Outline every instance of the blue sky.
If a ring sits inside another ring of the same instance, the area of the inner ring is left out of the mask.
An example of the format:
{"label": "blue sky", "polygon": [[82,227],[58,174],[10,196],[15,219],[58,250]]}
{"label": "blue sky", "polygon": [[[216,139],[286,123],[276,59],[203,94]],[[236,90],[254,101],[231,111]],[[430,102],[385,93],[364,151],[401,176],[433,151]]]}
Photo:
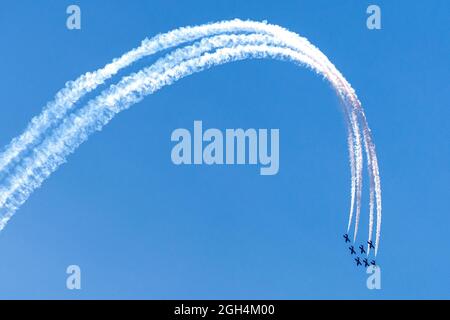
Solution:
{"label": "blue sky", "polygon": [[[383,190],[383,220],[381,246],[377,259],[382,269],[382,291],[369,291],[365,286],[366,274],[355,267],[341,238],[347,223],[350,177],[343,117],[339,103],[330,86],[312,72],[281,61],[245,61],[221,66],[185,79],[150,96],[115,118],[103,131],[92,136],[73,156],[35,192],[0,234],[0,298],[292,298],[450,298],[449,211],[450,150],[449,146],[449,42],[448,1],[372,1],[382,9],[382,30],[371,31],[366,28],[366,9],[370,1],[245,1],[120,1],[3,1],[0,10],[0,34],[2,41],[0,92],[0,146],[14,138],[67,81],[98,68],[137,45],[145,38],[182,26],[234,18],[267,20],[303,35],[323,51],[356,89],[365,109],[377,146]],[[170,160],[171,132],[178,127],[192,129],[193,120],[202,120],[205,128],[280,128],[280,172],[274,176],[261,176],[255,166],[174,166]],[[74,3],[82,8],[82,30],[69,32],[65,26],[67,5]],[[67,265],[78,264],[82,271],[82,291],[66,290]],[[147,57],[113,80],[153,62]],[[364,193],[363,215],[367,213],[368,192]],[[362,227],[360,242],[368,230]]]}

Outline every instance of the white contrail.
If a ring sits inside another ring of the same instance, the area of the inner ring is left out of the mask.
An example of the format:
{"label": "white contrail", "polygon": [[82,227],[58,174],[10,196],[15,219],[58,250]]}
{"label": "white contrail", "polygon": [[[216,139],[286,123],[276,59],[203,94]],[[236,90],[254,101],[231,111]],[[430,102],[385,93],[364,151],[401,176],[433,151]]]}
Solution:
{"label": "white contrail", "polygon": [[[263,50],[258,46],[240,46],[241,50],[233,49],[227,49],[236,51],[234,56],[222,49],[211,55],[192,59],[182,63],[162,73],[155,70],[151,67],[145,69],[132,76],[124,78],[118,85],[112,86],[98,97],[88,103],[86,107],[67,117],[59,128],[55,129],[54,134],[46,139],[40,146],[33,151],[33,155],[25,159],[14,175],[10,178],[8,188],[0,194],[0,208],[5,208],[6,212],[0,220],[0,230],[4,227],[14,212],[29,196],[33,190],[39,187],[44,180],[64,162],[66,157],[94,131],[99,130],[117,113],[142,99],[144,95],[154,92],[163,86],[171,83],[186,75],[196,72],[213,65],[235,60],[240,60],[252,55],[256,57],[269,54],[281,54],[274,50],[290,50],[288,52],[295,52],[289,49],[264,47],[268,50]],[[164,60],[170,63],[172,57]],[[306,57],[301,60],[308,61]]]}
{"label": "white contrail", "polygon": [[377,217],[376,233],[375,244],[375,255],[377,254],[379,246],[378,246],[381,233],[382,210],[381,189],[381,183],[380,179],[378,162],[375,148],[375,144],[373,142],[371,131],[368,125],[366,117],[363,111],[360,114],[363,125],[364,131],[364,135],[366,138],[368,147],[368,152],[370,156],[370,162],[368,165],[369,171],[369,176],[371,177],[370,194],[370,203],[369,226],[369,242],[372,236],[373,222],[373,209],[374,205],[373,202],[374,194],[376,199]]}
{"label": "white contrail", "polygon": [[[155,73],[160,73],[176,65],[184,60],[199,56],[204,53],[212,49],[219,48],[226,46],[232,46],[250,44],[256,45],[261,44],[283,45],[281,42],[268,35],[251,34],[249,35],[221,35],[210,38],[206,38],[190,46],[180,49],[174,51],[174,53],[168,55],[163,59],[159,60],[148,69]],[[0,193],[0,208],[16,189],[10,187],[9,190]],[[20,166],[16,166],[16,171],[29,172],[29,163],[35,162],[31,156],[22,161],[28,164]],[[132,77],[126,77],[117,85],[111,87],[113,88],[119,88],[125,86],[126,83],[131,81]],[[21,185],[15,182],[19,180],[16,176],[11,175],[8,181],[10,185],[15,186]],[[36,154],[38,152],[39,148],[35,148],[32,153]],[[109,95],[118,94],[110,91],[107,91]]]}
{"label": "white contrail", "polygon": [[[114,75],[121,69],[126,67],[142,57],[150,55],[162,50],[204,37],[216,34],[234,32],[248,32],[265,33],[294,44],[297,50],[303,48],[314,51],[313,58],[318,60],[325,59],[324,67],[331,65],[325,56],[304,38],[279,26],[259,22],[236,20],[226,21],[192,27],[183,27],[155,37],[149,40],[144,40],[140,46],[128,52],[104,67],[94,72],[89,72],[74,81],[68,82],[65,88],[58,92],[54,101],[48,103],[41,114],[33,119],[24,133],[12,141],[0,157],[0,178],[7,170],[9,165],[19,160],[23,152],[32,149],[34,145],[40,142],[49,128],[58,124],[63,117],[73,108],[75,103],[83,96]],[[362,158],[358,157],[360,145],[358,128],[353,127],[355,136],[356,164],[356,176],[351,179],[356,183],[351,192],[351,208],[349,222],[351,220],[355,198],[355,190],[361,191]],[[350,161],[354,163],[353,145],[349,145],[349,152]],[[359,209],[360,196],[356,197],[357,207]],[[333,74],[339,74],[336,69]]]}
{"label": "white contrail", "polygon": [[[176,50],[172,53],[166,56],[165,59],[160,59],[150,67],[153,73],[160,73],[172,67],[186,59],[196,57],[212,49],[230,46],[235,46],[239,44],[254,44],[254,45],[270,43],[276,45],[282,45],[281,41],[275,39],[268,35],[263,34],[233,35],[225,34],[209,38],[205,38],[198,42],[184,48]],[[0,208],[11,194],[11,190],[7,191],[0,192]],[[21,171],[28,169],[28,164],[25,166],[20,166],[20,162],[17,168]],[[14,179],[15,178],[9,177],[10,184],[15,186]],[[31,162],[35,162],[29,157],[22,161]],[[124,77],[123,83],[130,77]],[[32,151],[36,153],[36,148]]]}
{"label": "white contrail", "polygon": [[140,46],[126,53],[119,58],[115,59],[104,67],[94,72],[89,72],[83,75],[74,81],[67,82],[66,87],[57,93],[54,100],[48,103],[41,114],[31,120],[26,130],[19,136],[11,141],[0,156],[0,174],[12,162],[19,158],[22,152],[33,146],[48,129],[60,121],[81,97],[93,90],[117,73],[120,70],[126,67],[145,56],[151,55],[160,51],[208,36],[224,33],[243,32],[249,32],[273,34],[288,34],[287,30],[280,27],[265,23],[235,19],[236,20],[225,21],[198,26],[181,28],[144,40]]}
{"label": "white contrail", "polygon": [[[211,35],[229,32],[257,32],[275,35],[280,39],[287,40],[286,42],[295,44],[296,49],[305,49],[314,51],[313,59],[324,59],[326,68],[330,64],[327,58],[304,38],[279,26],[258,22],[235,19],[206,25],[180,28],[164,34],[159,35],[149,40],[144,40],[141,46],[128,52],[103,68],[93,72],[89,72],[74,81],[68,82],[65,88],[57,94],[55,100],[48,104],[40,116],[33,118],[25,132],[20,136],[12,141],[3,154],[0,155],[0,178],[9,165],[20,159],[22,152],[30,149],[44,137],[47,130],[59,122],[82,96],[93,90],[99,85],[122,69],[143,57],[177,45]],[[351,207],[349,221],[351,222],[355,197],[355,186],[358,193],[356,197],[357,209],[357,219],[359,219],[360,197],[362,170],[362,159],[359,155],[361,150],[358,128],[353,127],[355,136],[356,173],[352,170],[356,177],[352,176]],[[353,145],[349,145],[349,152],[350,161],[354,163]],[[357,229],[357,223],[355,229],[355,238]],[[352,183],[356,183],[354,188]]]}
{"label": "white contrail", "polygon": [[[352,101],[357,99],[353,90],[339,72],[330,72],[335,70],[334,66],[325,58],[319,55],[313,59],[309,56],[287,48],[271,47],[263,45],[255,46],[248,45],[219,50],[215,53],[192,59],[161,74],[156,72],[149,72],[150,67],[130,77],[126,77],[117,86],[113,86],[98,98],[94,100],[95,104],[91,102],[82,111],[82,115],[78,113],[67,118],[55,132],[52,139],[47,138],[40,148],[34,152],[34,156],[26,159],[23,165],[16,170],[17,174],[11,178],[9,188],[1,193],[5,195],[0,202],[2,207],[8,209],[0,224],[0,228],[3,228],[6,222],[17,208],[42,181],[62,163],[67,155],[83,142],[94,129],[99,129],[111,119],[113,115],[141,99],[144,95],[154,92],[164,85],[169,84],[191,73],[200,71],[213,65],[251,57],[255,58],[268,56],[289,58],[294,61],[301,62],[322,73],[333,85],[342,98]],[[291,43],[294,48],[300,43],[307,54],[318,50],[302,38],[301,42],[290,34],[287,38],[283,33],[283,37],[276,38]],[[359,136],[359,130],[356,116],[362,111],[359,105],[353,104],[353,109],[351,113],[352,128],[357,140]],[[361,157],[361,145],[355,140],[356,166],[356,172],[360,170],[362,164]],[[378,210],[381,216],[381,196],[379,207],[377,195],[377,234],[379,233],[378,216]],[[373,162],[374,150],[368,153]],[[288,32],[279,27],[273,27],[277,29]],[[176,68],[185,67],[184,71]],[[357,176],[355,184],[360,180]],[[263,24],[263,29],[269,25]],[[353,142],[351,137],[348,142]],[[219,53],[225,56],[219,57]],[[325,61],[326,67],[322,65]],[[104,100],[102,105],[100,99]],[[245,51],[250,49],[255,51]]]}
{"label": "white contrail", "polygon": [[355,163],[354,146],[354,142],[353,135],[350,122],[347,116],[346,118],[347,130],[348,131],[347,136],[347,143],[348,147],[349,159],[351,171],[351,199],[349,215],[348,221],[347,234],[349,231],[351,226],[353,215],[355,199],[356,187],[356,170]]}

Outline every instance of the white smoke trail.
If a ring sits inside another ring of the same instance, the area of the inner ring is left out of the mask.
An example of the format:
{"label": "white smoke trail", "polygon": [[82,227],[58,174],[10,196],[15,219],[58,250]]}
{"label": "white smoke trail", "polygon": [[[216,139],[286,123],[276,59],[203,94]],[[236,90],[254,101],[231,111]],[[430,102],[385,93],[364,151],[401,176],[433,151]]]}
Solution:
{"label": "white smoke trail", "polygon": [[[17,171],[22,173],[21,177],[16,175],[12,178],[7,196],[3,197],[3,207],[8,209],[8,213],[4,217],[3,221],[4,223],[0,224],[0,228],[4,227],[6,222],[12,214],[22,202],[26,200],[31,191],[42,183],[43,179],[56,169],[58,165],[64,161],[64,156],[70,152],[57,151],[59,147],[63,149],[72,150],[87,138],[88,134],[84,131],[79,135],[80,142],[77,142],[76,137],[73,137],[69,134],[77,129],[72,129],[64,131],[58,131],[59,135],[55,134],[59,142],[54,142],[53,145],[49,145],[41,151],[36,153],[36,157],[26,160],[24,166],[19,167]],[[357,100],[356,96],[350,86],[345,80],[339,72],[332,73],[328,71],[336,68],[325,58],[318,55],[318,60],[324,61],[329,64],[324,68],[311,58],[298,52],[289,54],[284,51],[284,54],[278,53],[278,55],[288,57],[295,61],[300,61],[308,65],[317,71],[323,73],[326,77],[333,85],[338,93],[343,97],[350,100],[352,98]],[[125,90],[119,86],[113,86],[113,90],[119,88],[115,93],[108,90],[108,94],[105,99],[106,105],[110,107],[106,109],[100,109],[106,120],[114,106],[111,104],[121,97],[126,102],[121,102],[125,105],[131,101],[134,103],[142,97],[140,86],[144,86],[139,79],[132,82],[131,77],[127,77],[120,83],[127,86],[129,91]],[[298,42],[299,36],[292,37],[292,34],[288,34],[288,37],[280,37],[277,33],[277,38],[287,39],[296,45],[294,47],[300,43],[304,48],[306,44],[306,51],[319,51],[302,38]],[[241,55],[247,55],[255,57],[269,55],[277,56],[272,50],[283,50],[280,48],[272,48],[266,52],[258,51],[258,47],[252,46],[256,50],[252,53],[241,53]],[[357,141],[355,141],[356,165],[356,171],[359,172],[361,167],[358,163],[362,164],[361,157],[361,148]],[[352,116],[350,119],[352,122],[353,131],[358,138],[359,136],[359,129],[355,118],[357,110],[353,105]],[[70,119],[72,119],[76,125],[83,127],[83,123],[90,123],[85,117],[82,121],[80,117],[75,117],[71,116]],[[14,197],[10,197],[16,190],[20,190],[20,196]],[[33,171],[38,169],[41,170],[41,175],[38,175]],[[68,147],[60,137],[65,137],[64,141],[69,141]],[[233,55],[230,60],[240,59],[238,54],[236,59]],[[84,115],[93,116],[92,112],[88,112]],[[280,29],[284,32],[287,32],[278,26],[273,29]],[[202,67],[197,67],[201,70],[209,65]],[[136,75],[143,76],[142,71]],[[184,72],[187,74],[198,71]],[[359,179],[356,177],[356,184],[358,184]],[[153,92],[158,89],[153,89],[148,92]],[[264,24],[262,29],[269,26]],[[148,80],[153,78],[147,75]],[[372,151],[369,156],[373,158]],[[352,197],[354,188],[352,186]],[[191,66],[194,70],[196,66]],[[381,209],[381,200],[379,207]],[[67,124],[67,120],[63,123]],[[377,206],[378,204],[378,196],[377,198]],[[357,218],[359,214],[357,210]],[[377,229],[378,227],[378,219],[377,221]],[[218,64],[223,62],[218,61]],[[155,72],[152,76],[155,77]],[[227,51],[220,51],[224,53]],[[124,92],[128,94],[123,95]],[[62,158],[60,154],[64,155]],[[92,108],[91,104],[88,105]],[[291,41],[293,39],[297,41]],[[109,121],[108,119],[105,124]],[[349,139],[350,142],[353,140]],[[45,142],[43,145],[46,146]],[[350,146],[354,145],[351,143]],[[246,47],[251,48],[251,46]]]}
{"label": "white smoke trail", "polygon": [[[377,254],[379,246],[379,241],[381,233],[381,183],[380,181],[377,156],[375,151],[375,147],[365,114],[360,102],[356,96],[356,94],[349,96],[350,100],[349,102],[357,112],[356,116],[360,119],[363,129],[364,144],[366,149],[367,161],[370,184],[369,218],[369,232],[368,241],[372,240],[373,220],[374,196],[376,197],[377,219],[375,249],[375,255]],[[356,239],[356,234],[358,229],[359,219],[359,210],[357,210],[355,222],[355,232],[354,239]],[[360,191],[357,191],[357,198],[360,193]],[[369,254],[370,249],[368,251]]]}
{"label": "white smoke trail", "polygon": [[376,199],[377,215],[376,235],[375,242],[375,255],[377,254],[379,246],[379,241],[381,234],[382,205],[381,200],[381,184],[380,179],[378,162],[376,153],[375,149],[375,145],[373,142],[371,131],[368,125],[366,117],[363,111],[360,114],[363,125],[364,131],[364,136],[367,137],[368,152],[371,160],[368,166],[369,170],[369,175],[371,178],[370,199],[369,230],[369,242],[372,236],[373,222],[373,200],[374,194]]}
{"label": "white smoke trail", "polygon": [[[149,40],[144,40],[141,46],[128,52],[103,68],[93,72],[89,72],[72,82],[68,82],[65,88],[56,95],[56,99],[48,104],[40,116],[33,118],[25,132],[20,136],[12,141],[3,154],[0,155],[0,178],[9,165],[19,159],[23,151],[29,150],[44,137],[47,130],[58,123],[82,96],[93,90],[99,85],[122,69],[144,56],[150,55],[159,51],[207,36],[230,32],[255,32],[273,35],[287,43],[295,43],[296,49],[305,48],[314,52],[311,56],[316,60],[324,59],[325,68],[331,64],[325,56],[304,38],[279,26],[259,22],[236,20],[226,21],[194,27],[183,27],[155,37]],[[355,185],[351,190],[351,208],[349,220],[351,222],[355,197],[355,189],[361,191],[362,158],[358,156],[360,145],[358,128],[353,128],[355,139],[355,143],[357,170],[350,170],[357,176],[352,178],[352,186],[355,181]],[[354,162],[353,145],[349,145],[349,152],[350,161]],[[355,198],[359,209],[360,196]],[[337,70],[333,70],[333,74],[338,74]]]}
{"label": "white smoke trail", "polygon": [[[312,55],[314,59],[324,59],[326,67],[331,64],[325,56],[305,39],[281,27],[264,23],[249,21],[243,21],[236,19],[233,20],[193,27],[184,27],[155,37],[149,40],[144,40],[141,46],[125,54],[103,68],[91,73],[89,72],[72,82],[68,82],[65,88],[56,95],[56,99],[48,104],[41,115],[33,119],[24,133],[12,141],[0,158],[0,175],[10,163],[17,161],[23,151],[32,148],[44,136],[47,129],[58,123],[82,96],[93,90],[100,84],[115,74],[121,69],[131,64],[135,61],[143,57],[174,46],[206,36],[228,32],[259,32],[274,35],[288,43],[294,43],[297,49],[301,48],[314,51]],[[358,156],[360,149],[359,133],[358,128],[353,128],[355,136],[356,164],[356,170],[350,170],[357,176],[352,178],[351,208],[349,222],[351,222],[355,197],[355,186],[359,196],[356,196],[357,208],[357,219],[359,219],[360,197],[362,170],[362,158]],[[350,161],[354,163],[353,145],[349,145],[349,152]],[[357,223],[354,230],[357,231]]]}
{"label": "white smoke trail", "polygon": [[347,128],[348,133],[347,134],[347,138],[348,152],[350,156],[349,157],[350,166],[351,170],[351,199],[349,215],[348,222],[347,233],[349,233],[352,221],[354,208],[356,188],[356,169],[355,164],[354,147],[354,143],[353,134],[351,129],[351,125],[349,120],[347,116],[346,118]]}
{"label": "white smoke trail", "polygon": [[120,70],[130,65],[145,56],[151,55],[160,51],[208,36],[224,33],[243,32],[249,32],[273,34],[282,34],[288,31],[278,26],[270,25],[265,23],[235,19],[230,21],[225,21],[209,24],[199,26],[179,28],[164,34],[160,34],[149,40],[144,40],[140,46],[126,53],[119,58],[108,64],[104,67],[94,72],[89,72],[83,75],[76,80],[68,82],[65,88],[57,93],[54,101],[49,102],[41,114],[31,120],[26,130],[19,136],[11,141],[0,156],[0,172],[4,171],[10,163],[15,161],[20,156],[22,152],[33,146],[46,131],[61,120],[80,98],[96,88],[114,75]]}
{"label": "white smoke trail", "polygon": [[[154,92],[163,86],[170,84],[182,77],[209,67],[229,61],[241,60],[251,56],[263,58],[268,54],[278,56],[285,50],[298,58],[303,56],[289,49],[264,46],[265,51],[259,46],[239,46],[241,49],[222,49],[211,55],[188,60],[162,73],[158,70],[156,71],[151,67],[145,69],[130,77],[125,77],[117,86],[112,86],[98,97],[88,103],[86,107],[67,117],[61,126],[37,148],[33,151],[33,155],[25,159],[23,165],[16,169],[16,173],[10,179],[8,189],[1,193],[0,206],[7,210],[0,221],[0,230],[4,227],[14,212],[44,180],[64,162],[67,155],[74,151],[76,147],[88,138],[89,134],[96,130],[100,130],[117,113],[142,99],[144,95]],[[173,56],[163,60],[170,62]],[[223,50],[236,50],[233,56],[233,51],[228,52]],[[309,61],[305,56],[301,61]]]}

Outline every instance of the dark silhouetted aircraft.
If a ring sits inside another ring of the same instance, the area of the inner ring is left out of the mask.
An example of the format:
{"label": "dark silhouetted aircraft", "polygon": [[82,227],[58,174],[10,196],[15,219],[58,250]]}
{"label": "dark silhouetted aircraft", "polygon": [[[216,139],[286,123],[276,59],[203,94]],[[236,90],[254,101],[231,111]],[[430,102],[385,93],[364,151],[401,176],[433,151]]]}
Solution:
{"label": "dark silhouetted aircraft", "polygon": [[350,246],[349,248],[350,252],[351,255],[355,254],[356,256],[356,253],[354,249],[354,246]]}
{"label": "dark silhouetted aircraft", "polygon": [[360,245],[359,248],[361,252],[361,254],[367,253],[366,252],[363,245]]}
{"label": "dark silhouetted aircraft", "polygon": [[359,257],[358,257],[354,259],[356,262],[357,266],[363,265],[362,264]]}
{"label": "dark silhouetted aircraft", "polygon": [[366,267],[367,268],[370,264],[369,265],[368,260],[366,257],[364,260],[363,258],[364,267]]}
{"label": "dark silhouetted aircraft", "polygon": [[344,234],[343,236],[345,240],[345,243],[350,242],[351,242],[349,238],[348,234]]}
{"label": "dark silhouetted aircraft", "polygon": [[374,247],[372,241],[367,241],[367,243],[369,247],[369,249],[373,249]]}

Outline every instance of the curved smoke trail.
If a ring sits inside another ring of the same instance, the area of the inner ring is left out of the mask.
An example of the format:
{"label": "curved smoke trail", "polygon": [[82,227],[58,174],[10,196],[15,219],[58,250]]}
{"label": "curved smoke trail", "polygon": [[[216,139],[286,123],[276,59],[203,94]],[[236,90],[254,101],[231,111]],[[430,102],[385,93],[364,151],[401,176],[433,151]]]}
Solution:
{"label": "curved smoke trail", "polygon": [[[234,20],[192,27],[183,27],[142,42],[141,46],[128,52],[103,68],[91,73],[89,72],[72,82],[68,82],[65,88],[56,95],[56,99],[48,104],[40,116],[33,118],[24,134],[13,140],[4,153],[0,157],[0,178],[2,172],[8,171],[8,166],[22,156],[24,150],[29,149],[39,142],[49,128],[58,123],[74,105],[75,102],[126,66],[143,57],[185,42],[192,41],[201,37],[228,32],[256,32],[274,35],[288,43],[295,43],[294,47],[301,48],[313,51],[311,55],[314,59],[325,61],[324,65],[333,67],[332,73],[343,78],[325,56],[305,39],[279,26],[259,22]],[[355,146],[349,143],[349,153],[351,164],[355,162],[351,157],[356,157],[356,167],[352,172],[351,205],[349,216],[349,227],[352,219],[354,204],[356,197],[356,207],[355,240],[358,227],[362,181],[362,164],[361,145],[359,135],[359,128],[353,126]],[[349,119],[350,123],[356,124],[355,119]],[[358,195],[354,196],[356,191]]]}
{"label": "curved smoke trail", "polygon": [[[307,65],[328,79],[344,102],[350,124],[348,141],[352,174],[352,194],[349,226],[351,221],[355,190],[357,207],[356,213],[355,236],[357,231],[359,217],[362,161],[361,144],[359,137],[358,116],[362,119],[364,140],[368,159],[369,172],[374,173],[374,183],[377,200],[377,228],[376,251],[378,246],[381,216],[381,191],[376,188],[379,183],[378,168],[372,140],[361,106],[352,88],[326,57],[305,39],[280,27],[257,22],[234,20],[226,22],[197,27],[182,28],[143,42],[142,46],[121,57],[118,64],[113,67],[106,67],[98,72],[99,78],[87,82],[88,85],[77,91],[79,96],[91,90],[101,83],[106,74],[113,75],[113,71],[125,66],[138,58],[156,51],[155,47],[162,48],[200,38],[206,35],[225,33],[232,31],[241,32],[254,32],[266,34],[232,35],[225,35],[203,40],[192,46],[177,50],[152,66],[124,79],[101,94],[76,113],[66,116],[76,99],[60,99],[65,102],[52,109],[47,107],[42,115],[31,123],[32,129],[27,131],[20,138],[13,141],[14,148],[7,149],[2,164],[18,155],[20,163],[9,176],[7,186],[2,188],[0,195],[0,208],[5,212],[0,221],[1,230],[14,212],[43,181],[47,177],[61,164],[65,161],[66,156],[72,152],[96,130],[100,130],[118,112],[141,100],[145,96],[188,75],[218,64],[249,58],[262,58],[269,57],[289,60]],[[39,139],[44,139],[28,158],[20,159],[20,153]],[[61,125],[48,134],[44,132],[59,120],[63,121]],[[203,53],[212,49],[221,47],[214,53]]]}
{"label": "curved smoke trail", "polygon": [[4,153],[0,155],[0,173],[12,162],[19,157],[21,153],[38,141],[44,132],[64,117],[77,101],[85,95],[95,89],[122,69],[130,65],[143,57],[151,55],[160,51],[205,37],[222,33],[243,32],[249,32],[273,34],[277,33],[280,34],[288,31],[280,27],[259,22],[236,20],[226,21],[191,27],[184,27],[162,34],[160,34],[149,40],[144,40],[140,46],[126,53],[119,58],[115,59],[104,67],[94,72],[88,72],[74,81],[69,81],[63,89],[56,94],[55,100],[48,103],[40,115],[32,119],[24,133],[12,140],[10,144],[6,147]]}

